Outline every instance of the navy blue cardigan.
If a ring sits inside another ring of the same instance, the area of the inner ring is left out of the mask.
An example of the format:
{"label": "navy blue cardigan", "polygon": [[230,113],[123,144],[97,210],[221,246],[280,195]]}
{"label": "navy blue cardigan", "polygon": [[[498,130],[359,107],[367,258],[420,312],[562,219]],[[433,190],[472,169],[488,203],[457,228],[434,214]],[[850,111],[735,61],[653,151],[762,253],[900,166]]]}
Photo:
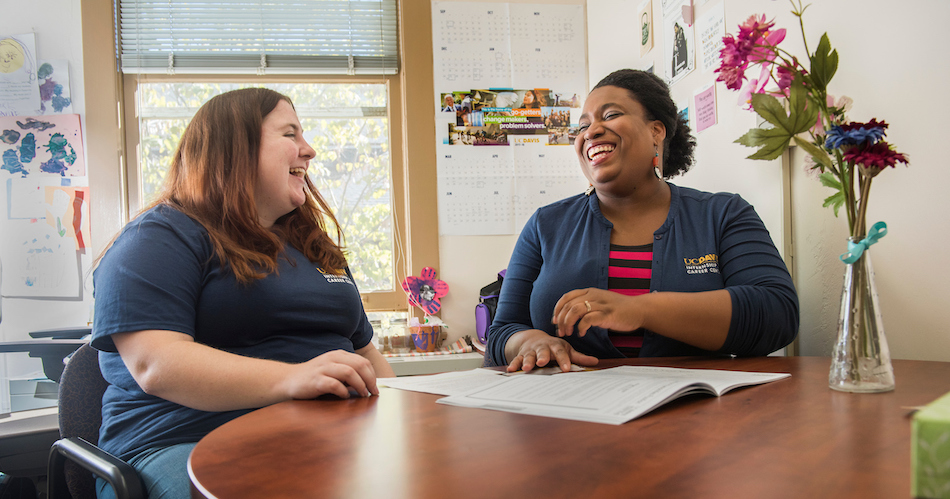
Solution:
{"label": "navy blue cardigan", "polygon": [[[791,278],[763,223],[750,204],[736,194],[703,192],[670,184],[671,204],[666,221],[654,234],[651,291],[697,292],[722,289],[729,290],[732,302],[732,317],[727,338],[720,351],[710,352],[646,330],[640,356],[731,355],[745,356],[766,355],[787,345],[796,337],[799,324],[799,303]],[[488,364],[507,365],[503,347],[512,334],[527,329],[540,329],[552,335],[556,334],[551,319],[556,302],[568,291],[590,287],[607,289],[610,236],[612,225],[601,213],[597,196],[580,194],[541,208],[528,220],[514,249],[503,284],[496,315],[491,327],[487,348]],[[572,336],[564,338],[578,351],[600,358],[624,357],[610,342],[604,329],[592,327],[584,337]]]}

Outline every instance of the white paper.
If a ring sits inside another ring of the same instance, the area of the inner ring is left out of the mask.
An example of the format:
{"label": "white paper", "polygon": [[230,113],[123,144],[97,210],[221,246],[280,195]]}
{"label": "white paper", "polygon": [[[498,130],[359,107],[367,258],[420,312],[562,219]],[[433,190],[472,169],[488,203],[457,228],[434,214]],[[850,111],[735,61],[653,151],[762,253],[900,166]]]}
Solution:
{"label": "white paper", "polygon": [[37,78],[37,63],[35,45],[35,35],[31,33],[9,36],[0,35],[0,116],[27,116],[35,114],[40,107],[40,94]]}
{"label": "white paper", "polygon": [[702,72],[707,73],[719,67],[720,63],[720,51],[724,46],[722,39],[726,34],[723,2],[713,6],[700,17],[696,21],[696,31],[699,39],[698,44],[700,48],[700,56]]}
{"label": "white paper", "polygon": [[377,385],[404,390],[443,395],[460,395],[498,382],[503,380],[503,372],[485,369],[476,369],[472,370],[452,372],[433,375],[398,377],[394,378],[377,378]]}
{"label": "white paper", "polygon": [[719,395],[737,387],[771,382],[791,375],[784,373],[763,373],[637,366],[621,366],[614,368],[594,371],[565,373],[548,376],[522,376],[506,377],[504,382],[487,385],[462,395],[450,396],[437,401],[442,404],[608,424],[621,424],[641,416],[674,399],[690,393],[709,393]]}

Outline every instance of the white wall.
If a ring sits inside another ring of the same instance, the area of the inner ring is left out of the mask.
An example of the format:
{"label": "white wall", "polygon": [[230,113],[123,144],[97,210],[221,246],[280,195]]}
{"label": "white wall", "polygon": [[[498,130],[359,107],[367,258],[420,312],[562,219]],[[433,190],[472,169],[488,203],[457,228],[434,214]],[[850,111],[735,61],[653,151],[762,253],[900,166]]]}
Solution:
{"label": "white wall", "polygon": [[[856,102],[848,117],[856,121],[880,118],[891,124],[887,139],[910,157],[911,166],[882,173],[873,183],[868,221],[886,220],[890,234],[872,248],[883,317],[893,358],[950,361],[950,307],[946,307],[950,273],[941,263],[942,248],[950,239],[942,220],[950,205],[945,187],[950,181],[950,171],[943,165],[946,154],[940,154],[948,105],[941,92],[950,74],[950,66],[941,52],[944,21],[950,13],[950,3],[932,0],[897,2],[878,0],[815,0],[804,14],[810,50],[814,50],[822,33],[827,32],[840,57],[839,69],[829,89],[832,94],[850,96]],[[800,354],[829,356],[836,329],[843,265],[837,258],[844,250],[848,224],[820,204],[832,192],[804,173],[800,152],[791,153],[791,211],[785,219],[780,212],[781,165],[741,159],[753,150],[731,143],[755,122],[736,103],[736,95],[719,83],[717,91],[720,124],[699,134],[698,166],[678,182],[704,189],[737,191],[756,206],[780,250],[786,221],[790,224],[792,269],[801,302]],[[640,59],[634,35],[639,0],[588,0],[590,82],[620,67],[646,68],[650,61]],[[788,2],[745,0],[694,0],[697,16],[724,1],[727,32],[733,32],[751,14],[762,13],[789,31],[782,47],[801,57],[805,54],[798,25]],[[715,74],[696,71],[672,87],[674,98],[681,104],[692,95],[692,91],[715,80]],[[661,43],[647,57],[661,62]],[[661,21],[660,1],[653,2],[655,21]]]}
{"label": "white wall", "polygon": [[[83,116],[85,111],[84,98],[80,0],[44,0],[35,2],[19,2],[4,9],[4,15],[0,17],[0,35],[13,35],[33,32],[35,36],[37,58],[42,59],[66,59],[69,66],[70,92],[73,112]],[[89,319],[91,304],[91,283],[86,283],[82,301],[66,301],[2,298],[2,321],[0,325],[0,341],[10,341],[28,338],[28,331],[70,326],[84,326]],[[33,359],[24,354],[0,354],[0,379],[42,371],[42,366],[39,359]],[[0,413],[7,401],[5,393],[7,386],[5,382],[0,382]],[[6,187],[0,188],[0,206],[6,206]],[[87,268],[91,260],[90,254],[82,259]],[[91,196],[99,195],[93,186]],[[0,219],[0,232],[3,226]]]}
{"label": "white wall", "polygon": [[[950,73],[947,57],[938,50],[944,45],[945,20],[950,16],[950,3],[933,0],[918,0],[905,2],[842,0],[817,2],[805,13],[809,40],[815,40],[826,31],[842,62],[829,90],[836,95],[846,94],[855,100],[850,116],[854,120],[882,119],[890,124],[887,140],[909,156],[911,166],[885,171],[874,180],[867,219],[872,223],[882,219],[888,224],[889,235],[871,249],[884,322],[893,358],[950,361],[950,307],[946,306],[950,292],[950,272],[942,262],[942,252],[950,240],[946,222],[942,222],[950,206],[947,188],[950,183],[950,171],[946,167],[946,120],[950,107],[943,95]],[[827,210],[820,210],[820,200],[828,193],[798,167],[792,170],[796,259],[796,271],[802,304],[802,353],[813,355],[828,355],[836,325],[842,273],[836,256],[844,251],[846,220],[834,220]]]}

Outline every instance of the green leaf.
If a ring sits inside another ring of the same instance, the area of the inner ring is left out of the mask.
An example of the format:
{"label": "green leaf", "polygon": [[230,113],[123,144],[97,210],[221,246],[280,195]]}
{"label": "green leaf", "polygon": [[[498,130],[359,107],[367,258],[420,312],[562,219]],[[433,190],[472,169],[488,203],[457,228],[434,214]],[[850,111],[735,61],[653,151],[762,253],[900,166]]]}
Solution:
{"label": "green leaf", "polygon": [[811,142],[802,139],[798,137],[794,138],[795,143],[809,154],[814,160],[818,164],[825,168],[830,169],[833,165],[831,158],[825,151]]}
{"label": "green leaf", "polygon": [[760,147],[758,151],[748,157],[748,159],[765,160],[771,160],[780,157],[789,144],[791,137],[788,133],[779,128],[770,128],[766,129],[758,128],[753,128],[734,142],[750,147]]}
{"label": "green leaf", "polygon": [[836,50],[832,49],[826,32],[822,36],[815,53],[810,57],[811,69],[811,80],[815,87],[822,92],[826,91],[828,85],[836,72],[838,64],[838,55]]}
{"label": "green leaf", "polygon": [[838,212],[840,208],[845,202],[845,198],[843,192],[838,192],[825,199],[823,206],[824,207],[832,206],[834,213],[836,218],[838,216]]}
{"label": "green leaf", "polygon": [[819,179],[822,185],[828,187],[832,188],[840,192],[842,190],[842,186],[835,175],[829,172],[825,172],[819,175]]}
{"label": "green leaf", "polygon": [[819,110],[817,106],[813,105],[809,106],[808,92],[802,82],[796,78],[790,88],[789,105],[790,112],[788,121],[785,126],[789,132],[793,136],[811,129],[817,121]]}
{"label": "green leaf", "polygon": [[790,114],[786,112],[785,107],[777,98],[767,94],[752,94],[752,106],[755,111],[774,127],[765,129],[759,128],[751,130],[736,141],[749,147],[760,147],[759,151],[749,156],[749,159],[758,159],[769,160],[778,158],[787,147],[794,136],[810,129],[817,119],[817,109],[813,106],[807,106],[807,92],[802,84],[792,84],[789,101]]}
{"label": "green leaf", "polygon": [[787,120],[787,115],[784,105],[777,99],[771,95],[765,94],[754,93],[751,97],[752,106],[756,113],[760,115],[763,119],[776,126],[782,126]]}

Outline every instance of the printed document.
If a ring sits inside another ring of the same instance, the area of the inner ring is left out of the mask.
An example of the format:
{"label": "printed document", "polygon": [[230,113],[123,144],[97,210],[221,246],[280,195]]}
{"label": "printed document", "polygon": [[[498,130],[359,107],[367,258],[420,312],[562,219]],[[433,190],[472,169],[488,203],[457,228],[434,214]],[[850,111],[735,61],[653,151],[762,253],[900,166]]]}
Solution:
{"label": "printed document", "polygon": [[620,366],[609,369],[563,373],[546,376],[519,375],[515,376],[487,376],[482,373],[480,385],[464,393],[459,393],[437,400],[438,403],[462,407],[478,408],[574,420],[618,425],[637,418],[670,401],[689,394],[702,393],[719,396],[735,388],[772,382],[791,376],[786,373],[768,373],[641,366]]}

